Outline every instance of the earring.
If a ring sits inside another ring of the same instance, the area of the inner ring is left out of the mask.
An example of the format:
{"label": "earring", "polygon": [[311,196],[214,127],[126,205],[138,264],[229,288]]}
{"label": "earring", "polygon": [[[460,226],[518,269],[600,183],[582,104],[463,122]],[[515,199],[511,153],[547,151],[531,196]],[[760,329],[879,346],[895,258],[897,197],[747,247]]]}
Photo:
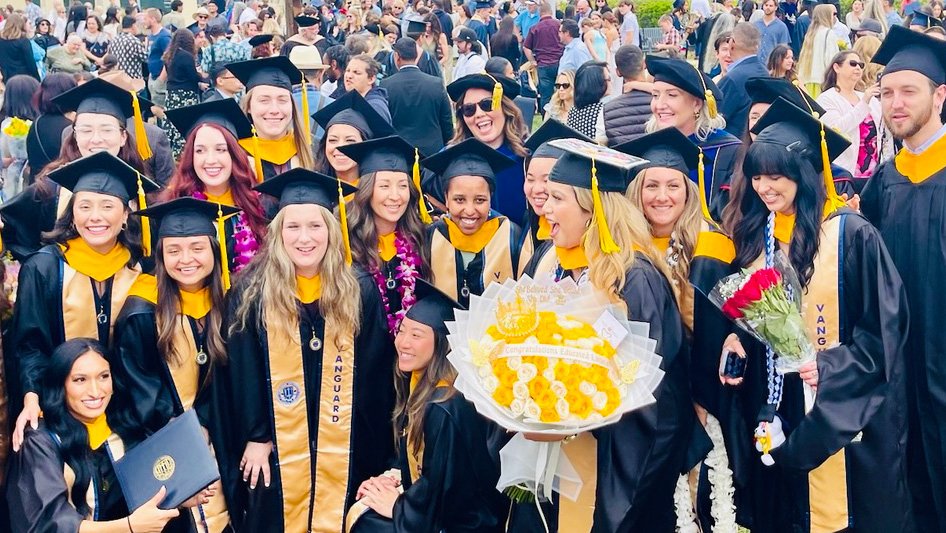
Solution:
{"label": "earring", "polygon": [[127,222],[123,222],[121,228],[123,231],[128,229],[128,226]]}
{"label": "earring", "polygon": [[695,118],[698,119],[699,119],[701,115],[701,111],[695,111],[694,114]]}

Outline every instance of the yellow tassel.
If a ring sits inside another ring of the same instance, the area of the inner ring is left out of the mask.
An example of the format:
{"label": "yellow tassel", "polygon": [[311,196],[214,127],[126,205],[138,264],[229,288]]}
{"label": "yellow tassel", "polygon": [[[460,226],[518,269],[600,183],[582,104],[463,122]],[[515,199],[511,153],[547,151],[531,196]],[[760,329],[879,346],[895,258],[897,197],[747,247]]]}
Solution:
{"label": "yellow tassel", "polygon": [[493,88],[492,95],[492,109],[495,110],[500,109],[503,92],[502,85],[497,81],[496,81]]}
{"label": "yellow tassel", "polygon": [[341,184],[341,180],[338,183],[339,209],[339,216],[345,252],[346,265],[352,265],[352,258],[347,215],[347,209],[342,187]]}
{"label": "yellow tassel", "polygon": [[606,254],[620,252],[620,247],[615,243],[608,227],[599,190],[595,161],[592,158],[592,185],[593,205],[594,211],[593,216],[598,228],[601,251]]}
{"label": "yellow tassel", "polygon": [[226,244],[225,225],[225,221],[222,210],[222,205],[218,203],[218,210],[216,223],[217,225],[217,240],[220,248],[221,262],[221,277],[225,292],[230,289],[230,282],[229,263]]}
{"label": "yellow tassel", "polygon": [[309,105],[307,93],[307,82],[305,77],[303,74],[301,87],[302,91],[301,96],[302,120],[304,127],[305,138],[307,142],[311,142],[311,118],[309,110]]}
{"label": "yellow tassel", "polygon": [[[151,255],[151,232],[149,217],[142,216],[141,219],[142,248],[144,256],[147,257]],[[137,181],[138,191],[137,189],[138,206],[139,210],[147,209],[146,199],[141,174],[136,171],[137,177]]]}
{"label": "yellow tassel", "polygon": [[258,137],[255,126],[251,126],[253,147],[253,154],[255,170],[257,175],[258,182],[261,183],[264,181],[264,176]]}
{"label": "yellow tassel", "polygon": [[134,91],[130,91],[132,98],[134,117],[134,129],[136,140],[136,146],[139,154],[143,161],[151,158],[152,154],[145,129],[140,103],[137,95]]}
{"label": "yellow tassel", "polygon": [[706,198],[705,172],[704,163],[704,153],[701,147],[699,150],[698,175],[698,187],[702,212],[704,219],[711,222],[713,220],[710,212]]}
{"label": "yellow tassel", "polygon": [[417,148],[415,148],[415,156],[412,171],[412,177],[414,184],[418,191],[419,195],[419,212],[421,220],[424,224],[432,224],[432,219],[427,209],[421,185],[421,177],[419,159],[419,152]]}
{"label": "yellow tassel", "polygon": [[714,119],[718,116],[718,111],[716,99],[711,90],[707,89],[705,91],[705,96],[707,107],[708,114],[709,118]]}
{"label": "yellow tassel", "polygon": [[824,214],[826,216],[838,208],[846,206],[846,203],[837,194],[833,179],[833,175],[831,169],[830,160],[824,127],[822,125],[821,130],[821,155],[823,166],[823,178],[827,196],[827,200]]}

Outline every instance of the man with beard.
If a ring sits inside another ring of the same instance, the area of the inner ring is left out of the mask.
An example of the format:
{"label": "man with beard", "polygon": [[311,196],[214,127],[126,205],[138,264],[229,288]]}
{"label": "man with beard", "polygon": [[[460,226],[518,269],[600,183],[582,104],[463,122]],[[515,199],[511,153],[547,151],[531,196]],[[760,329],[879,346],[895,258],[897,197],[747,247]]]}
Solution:
{"label": "man with beard", "polygon": [[347,67],[350,56],[348,49],[343,45],[335,45],[328,48],[325,53],[323,59],[323,63],[326,67],[321,92],[334,100],[339,98],[347,92],[344,83],[344,74]]}
{"label": "man with beard", "polygon": [[882,111],[885,125],[904,146],[897,155],[880,166],[863,191],[861,207],[865,215],[879,228],[903,280],[908,296],[910,316],[910,330],[904,355],[907,371],[909,428],[908,445],[908,477],[918,529],[925,532],[946,532],[946,335],[946,315],[943,311],[942,296],[946,291],[946,160],[946,130],[941,115],[946,95],[946,42],[900,27],[893,27],[872,61],[886,66],[880,81]]}

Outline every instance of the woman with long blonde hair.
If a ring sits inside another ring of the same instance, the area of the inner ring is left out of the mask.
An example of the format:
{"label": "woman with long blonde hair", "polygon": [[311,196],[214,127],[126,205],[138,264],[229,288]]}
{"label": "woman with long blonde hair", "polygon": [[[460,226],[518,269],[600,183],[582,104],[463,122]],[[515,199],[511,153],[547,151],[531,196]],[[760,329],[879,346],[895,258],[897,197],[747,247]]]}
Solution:
{"label": "woman with long blonde hair", "polygon": [[822,4],[815,7],[811,16],[811,25],[806,33],[803,45],[799,54],[797,68],[799,81],[804,84],[805,89],[813,98],[821,94],[821,85],[824,80],[824,74],[831,63],[832,58],[840,51],[839,40],[833,30],[835,9],[833,5],[827,4]]}
{"label": "woman with long blonde hair", "polygon": [[884,9],[882,0],[865,0],[862,20],[867,19],[871,19],[878,22],[882,29],[881,38],[887,34],[889,30],[889,25],[887,21],[886,13]]}
{"label": "woman with long blonde hair", "polygon": [[852,50],[857,53],[865,63],[861,80],[854,88],[859,91],[863,91],[868,87],[878,82],[879,76],[883,69],[882,65],[872,63],[872,58],[876,53],[880,46],[882,41],[876,37],[871,35],[867,35],[858,38],[854,44]]}
{"label": "woman with long blonde hair", "polygon": [[[607,294],[615,305],[626,307],[628,320],[650,322],[649,336],[657,341],[656,351],[664,358],[661,367],[666,373],[656,393],[657,403],[624,416],[618,423],[587,433],[581,433],[563,449],[574,465],[581,465],[579,474],[585,482],[577,501],[596,502],[593,511],[588,504],[578,505],[562,497],[556,505],[545,505],[544,516],[557,515],[558,531],[590,531],[593,522],[595,531],[672,531],[676,523],[673,494],[695,418],[690,399],[684,328],[670,281],[670,274],[653,245],[643,214],[624,196],[628,171],[593,159],[587,154],[614,152],[590,143],[575,140],[584,145],[583,155],[567,153],[553,167],[549,180],[549,198],[542,208],[551,228],[551,243],[535,256],[525,272],[532,276],[551,276],[558,281],[568,276],[579,284],[588,283]],[[515,505],[509,531],[540,531],[542,522],[534,504]],[[543,440],[543,436],[525,435],[533,440]],[[597,176],[597,187],[593,191],[592,176]]]}
{"label": "woman with long blonde hair", "polygon": [[355,188],[329,177],[303,169],[294,169],[256,186],[258,190],[279,200],[279,210],[271,222],[263,249],[234,285],[226,322],[229,390],[233,391],[233,413],[231,467],[243,472],[245,509],[237,509],[233,515],[243,518],[242,529],[261,532],[343,530],[345,510],[353,503],[356,488],[371,475],[384,470],[393,453],[391,418],[394,397],[391,376],[395,355],[372,278],[351,268],[345,219],[340,223],[332,212],[342,195],[354,193]]}
{"label": "woman with long blonde hair", "polygon": [[545,109],[548,118],[553,118],[563,123],[567,121],[568,112],[574,105],[574,71],[569,70],[558,73],[553,87],[555,89],[551,98]]}

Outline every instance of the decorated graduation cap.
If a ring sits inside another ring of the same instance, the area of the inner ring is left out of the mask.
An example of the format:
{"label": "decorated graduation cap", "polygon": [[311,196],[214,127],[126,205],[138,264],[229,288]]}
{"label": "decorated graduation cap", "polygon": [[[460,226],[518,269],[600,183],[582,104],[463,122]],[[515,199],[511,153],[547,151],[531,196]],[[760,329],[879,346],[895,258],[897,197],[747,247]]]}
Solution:
{"label": "decorated graduation cap", "polygon": [[825,110],[800,87],[794,83],[784,78],[764,77],[751,77],[746,82],[745,87],[752,104],[761,103],[771,104],[780,97],[802,109],[808,110],[812,113],[817,113],[817,117],[824,116]]}
{"label": "decorated graduation cap", "polygon": [[757,135],[753,144],[762,143],[774,144],[807,159],[816,170],[821,168],[827,195],[829,212],[846,204],[836,193],[830,163],[850,146],[850,142],[831,128],[826,128],[817,118],[780,97],[759,120],[751,131]]}
{"label": "decorated graduation cap", "polygon": [[209,123],[216,124],[225,128],[237,139],[252,137],[252,126],[244,113],[234,99],[227,98],[179,108],[166,110],[166,118],[186,137],[194,129],[203,124]]}
{"label": "decorated graduation cap", "polygon": [[256,185],[254,189],[279,200],[279,210],[288,205],[307,204],[314,204],[319,205],[331,211],[337,206],[339,207],[339,217],[347,263],[351,265],[351,252],[347,220],[347,211],[344,197],[357,191],[356,187],[337,179],[302,168],[295,168]]}
{"label": "decorated graduation cap", "polygon": [[873,63],[885,65],[884,75],[906,70],[912,70],[924,75],[938,85],[946,84],[946,43],[931,36],[897,26],[891,28],[887,36],[872,59]]}
{"label": "decorated graduation cap", "polygon": [[499,108],[503,96],[513,99],[520,94],[520,86],[515,80],[502,76],[494,76],[485,72],[480,73],[470,74],[462,77],[447,85],[447,92],[453,102],[459,102],[468,89],[477,88],[492,92],[492,99],[493,109]]}
{"label": "decorated graduation cap", "polygon": [[553,118],[549,118],[528,138],[524,145],[530,152],[532,158],[558,158],[565,153],[562,150],[551,145],[549,141],[568,138],[579,139],[589,142],[595,142],[591,138],[576,130]]}
{"label": "decorated graduation cap", "polygon": [[448,332],[446,322],[454,320],[454,310],[465,310],[463,306],[428,282],[418,279],[416,283],[415,292],[416,301],[407,311],[405,317],[426,325],[445,336]]}
{"label": "decorated graduation cap", "polygon": [[88,113],[109,115],[114,117],[124,125],[129,118],[134,118],[134,135],[137,149],[141,158],[145,160],[152,158],[152,154],[145,130],[142,109],[149,109],[155,104],[145,99],[139,98],[136,92],[124,89],[99,78],[96,78],[59,95],[53,101],[65,111],[74,111],[78,114]]}
{"label": "decorated graduation cap", "polygon": [[268,43],[272,41],[275,35],[269,34],[260,34],[250,38],[249,41],[250,46],[255,48],[256,47]]}
{"label": "decorated graduation cap", "polygon": [[319,23],[319,19],[317,17],[306,15],[295,16],[294,20],[298,27],[302,28],[314,26]]}
{"label": "decorated graduation cap", "polygon": [[689,62],[681,59],[671,59],[648,55],[646,59],[647,69],[656,81],[664,82],[673,85],[702,100],[706,101],[710,118],[715,118],[718,114],[717,102],[722,101],[722,93],[712,79]]}
{"label": "decorated graduation cap", "polygon": [[357,91],[351,90],[313,115],[314,119],[326,132],[330,126],[337,124],[345,124],[356,128],[361,132],[364,139],[394,135],[394,129]]}
{"label": "decorated graduation cap", "polygon": [[426,224],[430,224],[432,220],[424,200],[421,186],[420,165],[421,156],[418,150],[402,138],[398,136],[389,136],[338,147],[341,152],[358,163],[359,167],[359,173],[363,175],[380,171],[389,171],[402,172],[411,176],[415,186],[420,194],[419,207],[420,219]]}
{"label": "decorated graduation cap", "polygon": [[937,27],[942,27],[943,25],[941,21],[933,17],[927,13],[921,10],[914,11],[910,22],[910,26],[920,26],[924,28]]}
{"label": "decorated graduation cap", "polygon": [[495,175],[505,169],[514,165],[515,161],[473,138],[469,138],[421,161],[422,165],[440,176],[445,190],[450,180],[459,176],[478,176],[484,178],[488,183],[491,191],[495,190]]}
{"label": "decorated graduation cap", "polygon": [[158,233],[156,238],[205,236],[216,238],[220,249],[221,259],[221,273],[225,290],[230,289],[230,284],[224,220],[230,216],[240,212],[239,208],[206,201],[190,197],[181,197],[144,209],[137,210],[135,214],[144,217],[149,217],[157,221]]}
{"label": "decorated graduation cap", "polygon": [[619,246],[614,242],[607,224],[600,195],[601,191],[625,193],[627,186],[627,177],[631,169],[643,165],[645,161],[637,157],[589,142],[576,139],[560,139],[551,141],[552,145],[566,152],[554,165],[549,176],[549,181],[570,185],[574,187],[591,190],[593,198],[593,223],[597,224],[600,237],[600,245],[602,253],[609,254],[620,251]]}

